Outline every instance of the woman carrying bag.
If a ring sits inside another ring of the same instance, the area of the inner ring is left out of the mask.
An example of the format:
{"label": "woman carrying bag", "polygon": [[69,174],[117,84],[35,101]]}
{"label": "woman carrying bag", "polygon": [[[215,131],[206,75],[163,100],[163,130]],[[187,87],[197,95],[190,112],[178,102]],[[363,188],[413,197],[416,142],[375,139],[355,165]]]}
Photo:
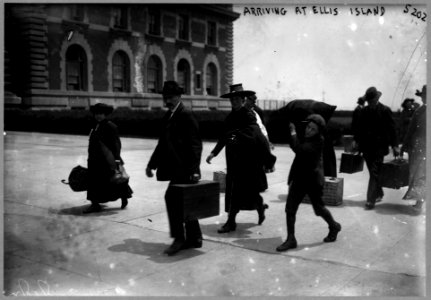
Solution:
{"label": "woman carrying bag", "polygon": [[104,203],[121,199],[121,209],[124,209],[128,203],[128,198],[131,198],[133,192],[128,183],[127,176],[124,176],[124,163],[120,155],[121,149],[121,143],[116,125],[107,119],[107,116],[112,113],[113,107],[102,103],[98,103],[90,107],[90,109],[96,122],[89,135],[88,158],[89,186],[87,192],[87,199],[91,201],[91,205],[83,213],[101,212],[101,208],[100,203]]}

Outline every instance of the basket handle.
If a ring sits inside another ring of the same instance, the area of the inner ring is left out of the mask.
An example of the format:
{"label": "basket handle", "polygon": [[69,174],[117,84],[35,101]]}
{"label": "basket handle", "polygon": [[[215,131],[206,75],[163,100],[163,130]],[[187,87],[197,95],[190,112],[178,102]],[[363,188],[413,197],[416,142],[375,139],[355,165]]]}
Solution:
{"label": "basket handle", "polygon": [[64,184],[69,185],[69,184],[70,183],[65,181],[67,180],[63,179],[60,181]]}

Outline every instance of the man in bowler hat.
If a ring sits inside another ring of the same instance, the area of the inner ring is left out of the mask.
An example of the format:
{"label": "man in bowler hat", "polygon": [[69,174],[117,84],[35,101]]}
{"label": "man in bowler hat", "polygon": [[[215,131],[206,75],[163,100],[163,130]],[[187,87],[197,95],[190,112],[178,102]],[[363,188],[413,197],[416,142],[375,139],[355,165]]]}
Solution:
{"label": "man in bowler hat", "polygon": [[379,102],[382,93],[374,87],[370,87],[365,91],[364,100],[369,104],[362,109],[358,126],[358,132],[355,133],[355,140],[358,144],[359,152],[363,153],[370,175],[367,192],[366,209],[374,209],[375,203],[382,200],[384,193],[378,179],[379,173],[385,156],[389,154],[389,147],[392,147],[394,157],[399,156],[399,151],[396,128],[391,109],[387,106]]}
{"label": "man in bowler hat", "polygon": [[167,255],[173,255],[183,249],[192,248],[200,248],[202,245],[202,235],[198,219],[192,219],[184,220],[183,211],[183,202],[172,191],[172,184],[184,184],[195,183],[200,180],[200,165],[202,149],[202,142],[199,133],[198,123],[191,111],[187,110],[181,101],[182,88],[174,81],[166,81],[162,90],[164,104],[169,109],[163,118],[162,125],[162,131],[157,145],[151,157],[146,169],[146,176],[153,177],[153,170],[157,170],[156,175],[158,181],[170,181],[168,188],[165,195],[165,199],[170,227],[170,233],[174,240],[171,246],[164,251]]}

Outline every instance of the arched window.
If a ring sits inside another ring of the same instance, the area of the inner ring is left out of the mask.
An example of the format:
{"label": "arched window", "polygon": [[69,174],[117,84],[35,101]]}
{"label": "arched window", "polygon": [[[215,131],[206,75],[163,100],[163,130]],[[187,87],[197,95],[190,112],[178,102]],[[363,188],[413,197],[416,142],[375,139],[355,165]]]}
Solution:
{"label": "arched window", "polygon": [[152,93],[157,93],[161,91],[162,89],[162,63],[159,57],[155,55],[153,55],[149,57],[149,58],[147,66],[147,92]]}
{"label": "arched window", "polygon": [[210,63],[207,65],[206,74],[206,86],[205,88],[208,96],[209,95],[217,96],[217,69],[214,63]]}
{"label": "arched window", "polygon": [[126,53],[122,51],[118,51],[113,55],[112,68],[112,86],[114,92],[130,92],[130,64],[129,59]]}
{"label": "arched window", "polygon": [[186,59],[182,59],[178,62],[177,71],[178,76],[177,80],[178,84],[184,89],[184,94],[190,94],[190,68],[189,64]]}
{"label": "arched window", "polygon": [[66,82],[67,90],[87,91],[87,58],[85,52],[81,46],[77,45],[72,45],[67,49],[66,56]]}

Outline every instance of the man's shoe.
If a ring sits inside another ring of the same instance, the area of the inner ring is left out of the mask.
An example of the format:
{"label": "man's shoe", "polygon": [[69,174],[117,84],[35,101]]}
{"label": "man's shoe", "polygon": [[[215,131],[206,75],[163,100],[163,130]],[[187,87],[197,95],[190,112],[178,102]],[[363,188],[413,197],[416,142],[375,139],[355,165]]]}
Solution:
{"label": "man's shoe", "polygon": [[92,205],[94,204],[90,205],[87,209],[82,212],[85,214],[99,212],[100,212],[102,208],[101,207],[100,205]]}
{"label": "man's shoe", "polygon": [[296,239],[292,238],[294,239],[290,238],[292,239],[287,239],[284,243],[277,247],[276,250],[280,252],[286,251],[290,249],[296,248],[297,247],[297,243]]}
{"label": "man's shoe", "polygon": [[336,241],[338,233],[341,231],[341,226],[339,223],[335,222],[335,223],[333,226],[329,227],[329,232],[327,236],[328,237],[325,237],[323,241],[326,242],[332,242]]}
{"label": "man's shoe", "polygon": [[126,198],[122,198],[121,201],[122,201],[121,208],[122,209],[124,209],[128,204],[128,199]]}
{"label": "man's shoe", "polygon": [[202,246],[202,238],[199,238],[195,240],[186,240],[183,246],[183,249],[196,248],[201,248]]}
{"label": "man's shoe", "polygon": [[375,205],[374,203],[370,202],[366,202],[365,207],[368,211],[369,210],[374,209]]}
{"label": "man's shoe", "polygon": [[422,208],[424,203],[424,199],[420,199],[422,200],[417,200],[415,204],[412,206],[417,212],[421,212],[422,210]]}
{"label": "man's shoe", "polygon": [[258,214],[259,218],[258,220],[258,224],[261,225],[265,219],[265,210],[269,208],[270,207],[266,204],[263,204],[262,209],[260,210],[258,210]]}
{"label": "man's shoe", "polygon": [[175,239],[171,246],[164,250],[164,253],[168,255],[169,256],[171,256],[175,254],[181,250],[184,249],[185,240],[181,239]]}
{"label": "man's shoe", "polygon": [[216,232],[221,233],[227,233],[231,231],[235,231],[236,229],[236,223],[226,223]]}

